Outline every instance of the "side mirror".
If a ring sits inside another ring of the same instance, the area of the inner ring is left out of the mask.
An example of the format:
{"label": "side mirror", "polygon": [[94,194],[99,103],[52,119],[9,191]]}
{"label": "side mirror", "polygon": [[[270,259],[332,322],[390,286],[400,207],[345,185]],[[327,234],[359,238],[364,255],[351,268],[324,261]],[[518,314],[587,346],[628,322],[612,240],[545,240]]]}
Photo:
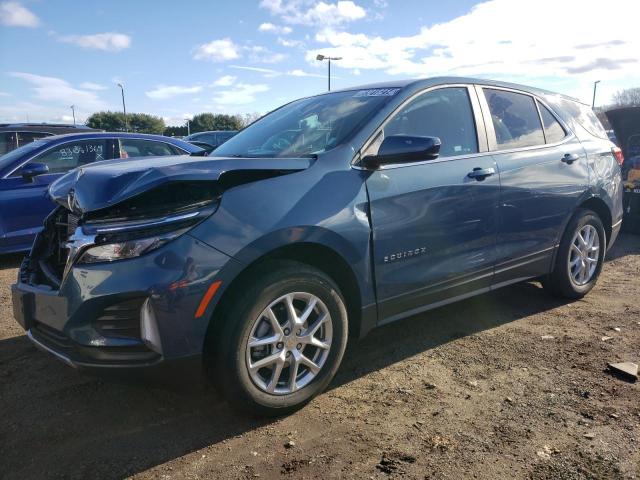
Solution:
{"label": "side mirror", "polygon": [[48,165],[41,163],[30,163],[25,166],[20,172],[22,176],[25,181],[32,182],[34,177],[45,174],[49,173],[49,169]]}
{"label": "side mirror", "polygon": [[435,159],[438,157],[441,144],[440,138],[434,137],[399,135],[392,135],[384,139],[379,148],[377,155],[368,155],[362,159],[362,165],[366,168],[375,169],[382,165],[408,163]]}

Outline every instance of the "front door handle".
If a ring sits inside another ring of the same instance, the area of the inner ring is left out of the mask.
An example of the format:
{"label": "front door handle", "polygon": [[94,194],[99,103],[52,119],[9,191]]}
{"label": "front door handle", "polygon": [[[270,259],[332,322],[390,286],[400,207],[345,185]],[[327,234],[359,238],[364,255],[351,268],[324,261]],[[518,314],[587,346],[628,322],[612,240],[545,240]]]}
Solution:
{"label": "front door handle", "polygon": [[495,168],[484,168],[476,167],[470,172],[466,175],[470,178],[476,179],[478,181],[483,181],[487,177],[495,174]]}
{"label": "front door handle", "polygon": [[570,165],[575,161],[579,160],[580,156],[576,154],[571,154],[567,153],[562,157],[561,161]]}

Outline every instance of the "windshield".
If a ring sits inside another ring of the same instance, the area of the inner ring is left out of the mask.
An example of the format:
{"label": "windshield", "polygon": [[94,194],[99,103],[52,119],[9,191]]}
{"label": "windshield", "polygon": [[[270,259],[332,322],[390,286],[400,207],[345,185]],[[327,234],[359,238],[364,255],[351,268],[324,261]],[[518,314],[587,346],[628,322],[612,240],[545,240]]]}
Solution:
{"label": "windshield", "polygon": [[229,156],[238,157],[295,157],[313,155],[327,151],[341,144],[368,120],[394,95],[401,89],[398,88],[376,88],[378,89],[360,90],[332,93],[295,101],[267,115],[236,135],[211,153],[213,157]]}
{"label": "windshield", "polygon": [[37,140],[15,149],[10,152],[0,156],[0,171],[4,170],[5,168],[9,166],[15,161],[24,155],[29,153],[47,144],[48,142],[44,140]]}

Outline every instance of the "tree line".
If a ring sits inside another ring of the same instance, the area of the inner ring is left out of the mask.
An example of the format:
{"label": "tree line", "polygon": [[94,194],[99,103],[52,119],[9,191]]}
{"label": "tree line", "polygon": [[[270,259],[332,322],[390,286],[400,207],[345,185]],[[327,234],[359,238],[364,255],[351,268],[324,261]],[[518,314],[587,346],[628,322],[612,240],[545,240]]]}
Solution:
{"label": "tree line", "polygon": [[[166,126],[163,118],[143,113],[127,113],[126,118],[122,112],[103,111],[92,114],[86,121],[86,126],[107,131],[124,131],[172,136],[185,136],[189,133],[185,122],[185,126]],[[202,113],[194,116],[189,125],[190,133],[215,130],[239,130],[261,117],[258,113],[251,114],[237,115]]]}

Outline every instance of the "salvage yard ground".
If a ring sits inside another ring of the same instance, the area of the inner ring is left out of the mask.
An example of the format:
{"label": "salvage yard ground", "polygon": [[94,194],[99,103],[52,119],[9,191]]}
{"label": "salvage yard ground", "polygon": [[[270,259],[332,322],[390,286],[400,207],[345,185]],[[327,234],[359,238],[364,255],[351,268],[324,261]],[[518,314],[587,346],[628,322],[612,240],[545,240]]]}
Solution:
{"label": "salvage yard ground", "polygon": [[32,346],[12,318],[9,287],[16,276],[18,256],[0,257],[0,479],[62,478],[123,478],[191,479],[214,478],[452,478],[537,478],[560,479],[605,478],[640,478],[640,384],[617,379],[605,371],[608,362],[640,360],[640,236],[622,235],[609,255],[597,287],[587,298],[570,304],[547,297],[537,283],[520,284],[373,331],[365,340],[352,346],[331,389],[296,414],[277,420],[253,419],[234,414],[212,389],[183,382],[167,385],[116,382],[82,375]]}

